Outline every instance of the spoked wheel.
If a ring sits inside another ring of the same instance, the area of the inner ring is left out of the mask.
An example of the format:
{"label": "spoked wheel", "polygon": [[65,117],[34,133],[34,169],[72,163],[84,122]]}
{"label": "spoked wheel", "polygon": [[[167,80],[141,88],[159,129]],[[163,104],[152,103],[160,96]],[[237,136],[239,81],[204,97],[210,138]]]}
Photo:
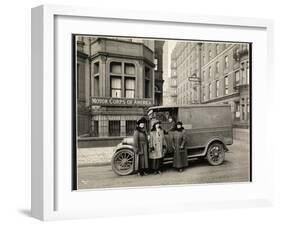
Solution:
{"label": "spoked wheel", "polygon": [[134,170],[134,152],[131,150],[127,149],[123,149],[115,153],[112,159],[112,163],[111,161],[113,171],[117,174],[123,176],[131,174]]}
{"label": "spoked wheel", "polygon": [[219,165],[223,163],[225,158],[225,151],[222,144],[217,142],[212,144],[211,144],[209,148],[208,147],[207,155],[207,159],[209,163],[209,164],[214,165],[214,166]]}

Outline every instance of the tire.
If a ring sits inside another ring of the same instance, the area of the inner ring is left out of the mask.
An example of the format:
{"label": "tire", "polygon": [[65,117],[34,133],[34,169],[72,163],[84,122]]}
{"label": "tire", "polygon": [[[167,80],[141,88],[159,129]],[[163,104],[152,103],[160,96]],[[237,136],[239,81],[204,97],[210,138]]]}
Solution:
{"label": "tire", "polygon": [[218,142],[214,142],[209,146],[206,157],[208,161],[209,164],[215,166],[219,165],[223,163],[225,159],[225,150],[222,144]]}
{"label": "tire", "polygon": [[134,169],[134,160],[135,160],[133,151],[129,149],[123,149],[117,152],[113,155],[111,163],[113,171],[118,175],[123,176],[129,175],[129,174],[133,173]]}

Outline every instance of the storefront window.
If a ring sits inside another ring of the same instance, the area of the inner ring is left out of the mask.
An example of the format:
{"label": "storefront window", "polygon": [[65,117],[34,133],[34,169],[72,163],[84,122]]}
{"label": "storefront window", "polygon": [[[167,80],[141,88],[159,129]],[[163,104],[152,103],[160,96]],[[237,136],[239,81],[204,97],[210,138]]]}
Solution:
{"label": "storefront window", "polygon": [[127,120],[126,123],[126,136],[130,136],[133,135],[134,131],[136,127],[136,121],[134,120]]}
{"label": "storefront window", "polygon": [[98,126],[98,122],[99,121],[95,120],[93,122],[93,131],[91,132],[93,132],[92,136],[97,137],[98,137],[99,133]]}
{"label": "storefront window", "polygon": [[109,136],[120,136],[120,121],[116,121],[118,120],[114,121],[109,121]]}

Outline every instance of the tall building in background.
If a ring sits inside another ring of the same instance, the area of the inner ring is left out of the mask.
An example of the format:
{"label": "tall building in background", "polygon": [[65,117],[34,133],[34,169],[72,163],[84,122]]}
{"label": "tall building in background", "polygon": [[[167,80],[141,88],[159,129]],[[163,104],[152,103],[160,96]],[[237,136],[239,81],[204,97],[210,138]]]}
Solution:
{"label": "tall building in background", "polygon": [[250,111],[249,86],[250,73],[249,68],[249,44],[224,43],[178,42],[175,47],[171,55],[171,76],[170,87],[175,89],[175,94],[170,96],[175,98],[176,103],[180,105],[187,104],[194,104],[223,103],[231,105],[232,116],[234,126],[243,127],[248,127],[249,123]]}
{"label": "tall building in background", "polygon": [[162,104],[163,86],[163,79],[162,75],[163,71],[162,58],[164,41],[134,39],[112,38],[101,38],[86,36],[79,36],[77,39],[77,102],[77,124],[79,136],[85,136],[118,138],[131,135],[136,126],[136,122],[141,116],[145,115],[148,107]]}

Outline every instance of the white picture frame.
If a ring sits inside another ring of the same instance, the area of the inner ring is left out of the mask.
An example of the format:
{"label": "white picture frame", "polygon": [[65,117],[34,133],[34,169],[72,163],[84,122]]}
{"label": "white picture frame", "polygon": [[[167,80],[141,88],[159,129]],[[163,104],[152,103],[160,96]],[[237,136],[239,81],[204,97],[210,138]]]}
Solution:
{"label": "white picture frame", "polygon": [[[268,176],[273,170],[273,157],[272,150],[267,150],[267,128],[266,124],[267,112],[270,107],[270,102],[265,106],[267,96],[260,93],[267,93],[272,85],[273,33],[273,24],[271,20],[247,18],[190,15],[188,14],[141,12],[106,10],[78,7],[50,5],[44,5],[32,9],[32,187],[32,216],[42,220],[48,220],[141,214],[165,212],[175,212],[200,209],[223,208],[233,208],[271,205],[273,201],[273,178]],[[177,38],[219,40],[247,41],[253,43],[253,79],[252,88],[253,92],[252,101],[252,153],[253,181],[249,183],[239,183],[203,185],[148,187],[142,188],[102,189],[90,191],[71,191],[71,83],[67,76],[71,70],[71,42],[68,38],[71,33],[95,34],[126,35],[146,37]],[[134,198],[120,199],[125,196]],[[218,198],[209,195],[214,193]],[[262,88],[264,92],[256,92]],[[264,156],[264,149],[268,154]]]}

